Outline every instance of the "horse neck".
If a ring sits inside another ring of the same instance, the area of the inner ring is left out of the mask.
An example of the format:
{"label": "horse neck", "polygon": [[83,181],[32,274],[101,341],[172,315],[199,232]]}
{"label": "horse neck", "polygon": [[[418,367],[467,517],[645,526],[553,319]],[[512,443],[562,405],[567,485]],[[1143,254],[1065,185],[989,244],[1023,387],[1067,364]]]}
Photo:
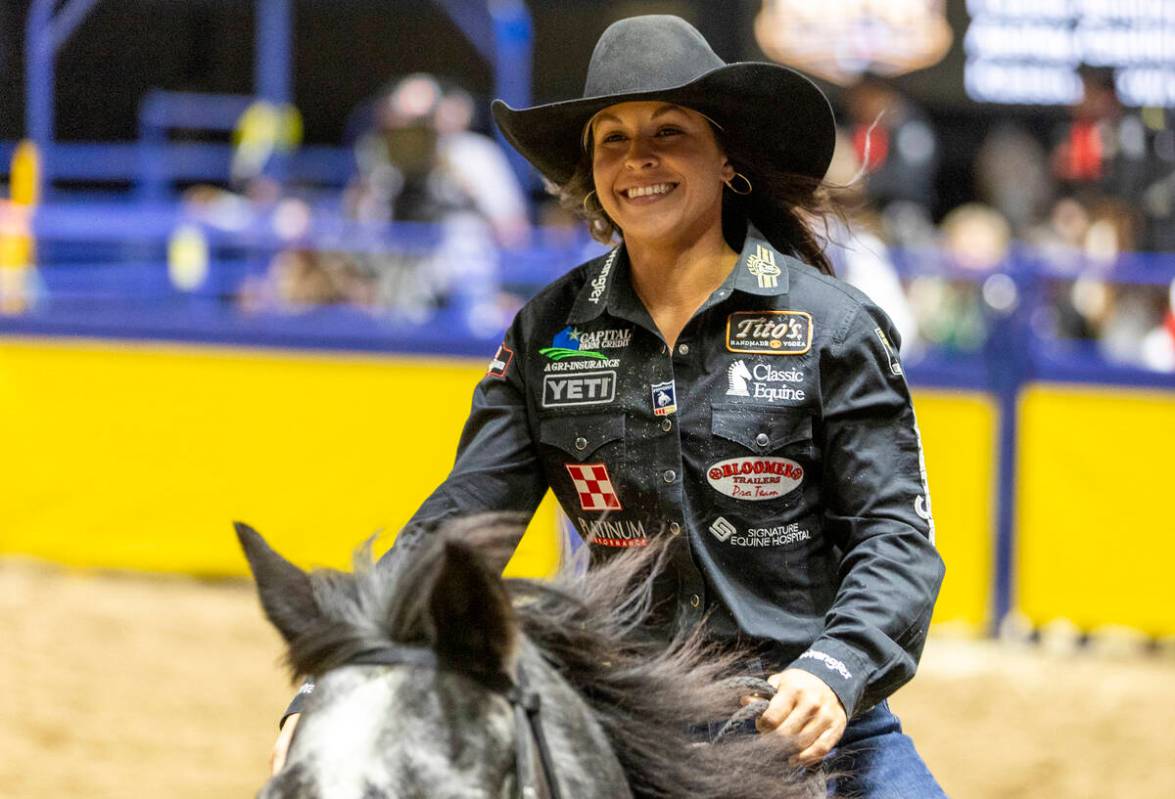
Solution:
{"label": "horse neck", "polygon": [[579,799],[627,799],[632,796],[623,769],[604,730],[588,704],[562,676],[548,664],[533,644],[523,637],[519,654],[520,664],[527,674],[528,687],[541,698],[540,718],[555,774],[560,784],[561,796]]}

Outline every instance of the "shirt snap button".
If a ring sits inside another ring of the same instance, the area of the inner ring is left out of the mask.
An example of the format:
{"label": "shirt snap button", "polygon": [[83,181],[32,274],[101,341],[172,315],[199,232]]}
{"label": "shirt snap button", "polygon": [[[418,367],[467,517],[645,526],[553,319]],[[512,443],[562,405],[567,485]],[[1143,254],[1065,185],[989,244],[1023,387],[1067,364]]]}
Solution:
{"label": "shirt snap button", "polygon": [[768,445],[770,441],[769,436],[765,433],[759,433],[756,438],[756,442],[759,446],[764,447]]}
{"label": "shirt snap button", "polygon": [[680,533],[680,524],[676,522],[672,522],[669,526],[669,530],[672,535],[676,535]]}
{"label": "shirt snap button", "polygon": [[669,418],[664,418],[661,423],[661,429],[666,432],[669,432],[672,428],[672,422]]}
{"label": "shirt snap button", "polygon": [[584,450],[588,443],[585,437],[580,436],[575,439],[574,445],[577,450]]}
{"label": "shirt snap button", "polygon": [[691,606],[695,608],[699,607],[701,603],[701,599],[698,594],[694,594],[690,596],[690,602]]}
{"label": "shirt snap button", "polygon": [[674,470],[670,469],[663,472],[663,478],[664,482],[668,483],[672,483],[676,478],[676,474]]}
{"label": "shirt snap button", "polygon": [[688,355],[690,348],[688,344],[682,344],[678,345],[678,355]]}

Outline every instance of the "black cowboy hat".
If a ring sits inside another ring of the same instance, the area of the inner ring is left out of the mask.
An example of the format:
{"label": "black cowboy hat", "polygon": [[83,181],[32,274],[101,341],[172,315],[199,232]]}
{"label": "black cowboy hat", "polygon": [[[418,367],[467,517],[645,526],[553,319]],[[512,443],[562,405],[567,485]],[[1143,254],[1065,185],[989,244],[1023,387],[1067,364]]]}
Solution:
{"label": "black cowboy hat", "polygon": [[781,171],[822,179],[831,159],[835,142],[835,121],[827,98],[811,80],[791,69],[770,63],[742,62],[726,64],[693,26],[676,16],[650,15],[627,18],[614,23],[600,36],[592,55],[582,98],[515,110],[499,99],[492,104],[493,116],[506,139],[545,176],[559,185],[568,182],[581,158],[584,127],[599,110],[624,101],[661,100],[687,107],[708,116],[721,127],[721,138]]}

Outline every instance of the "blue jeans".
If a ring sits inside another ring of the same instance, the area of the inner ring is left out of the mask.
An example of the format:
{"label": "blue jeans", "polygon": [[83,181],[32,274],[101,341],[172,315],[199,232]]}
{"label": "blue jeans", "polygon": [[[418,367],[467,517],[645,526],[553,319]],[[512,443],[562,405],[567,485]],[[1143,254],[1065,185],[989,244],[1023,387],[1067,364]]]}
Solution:
{"label": "blue jeans", "polygon": [[889,710],[888,702],[884,701],[850,721],[841,741],[824,761],[824,768],[834,775],[839,772],[843,775],[829,781],[829,793],[839,799],[946,799],[946,795],[917,752],[912,739],[902,732],[900,720]]}

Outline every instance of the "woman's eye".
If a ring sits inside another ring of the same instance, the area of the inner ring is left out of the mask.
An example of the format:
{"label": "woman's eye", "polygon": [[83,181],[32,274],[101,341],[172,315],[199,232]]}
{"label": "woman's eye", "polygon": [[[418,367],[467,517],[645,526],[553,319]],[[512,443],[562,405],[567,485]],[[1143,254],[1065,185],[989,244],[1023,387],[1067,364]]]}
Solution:
{"label": "woman's eye", "polygon": [[682,133],[680,129],[673,127],[663,127],[658,130],[657,136],[661,136],[674,135]]}
{"label": "woman's eye", "polygon": [[622,141],[624,138],[623,134],[614,132],[605,135],[602,139],[602,142],[606,143]]}

